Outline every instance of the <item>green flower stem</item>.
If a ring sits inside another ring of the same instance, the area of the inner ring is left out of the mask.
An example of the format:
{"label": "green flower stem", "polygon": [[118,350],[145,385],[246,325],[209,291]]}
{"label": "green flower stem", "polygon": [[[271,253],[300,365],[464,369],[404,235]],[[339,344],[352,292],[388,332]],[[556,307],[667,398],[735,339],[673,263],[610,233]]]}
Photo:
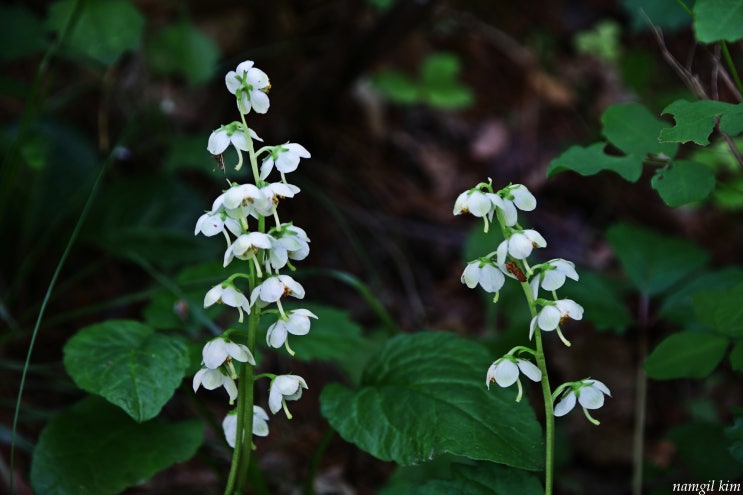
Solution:
{"label": "green flower stem", "polygon": [[[553,486],[554,456],[554,432],[555,424],[553,399],[549,382],[547,366],[541,338],[541,331],[538,327],[534,333],[536,348],[536,357],[537,365],[542,374],[541,386],[543,395],[545,412],[545,495],[551,495]],[[521,285],[528,303],[532,319],[537,314],[536,305],[530,285],[526,282],[522,282]]]}

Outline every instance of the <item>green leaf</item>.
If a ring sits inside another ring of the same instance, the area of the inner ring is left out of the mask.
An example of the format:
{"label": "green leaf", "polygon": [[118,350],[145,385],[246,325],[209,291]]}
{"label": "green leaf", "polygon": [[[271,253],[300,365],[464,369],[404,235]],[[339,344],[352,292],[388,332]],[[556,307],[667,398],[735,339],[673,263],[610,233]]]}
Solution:
{"label": "green leaf", "polygon": [[559,290],[561,297],[567,297],[580,303],[586,309],[584,318],[592,322],[598,330],[609,330],[618,333],[623,333],[634,321],[627,307],[624,303],[616,282],[603,277],[598,273],[594,272],[580,271],[580,279],[578,283],[567,283]]}
{"label": "green leaf", "polygon": [[200,421],[192,420],[169,424],[155,420],[142,423],[135,423],[119,409],[95,397],[88,397],[70,408],[56,415],[43,430],[33,453],[31,469],[31,483],[35,493],[50,495],[113,495],[123,492],[126,488],[140,484],[158,472],[176,463],[185,461],[191,458],[203,441],[203,426]]}
{"label": "green leaf", "polygon": [[743,4],[738,0],[697,0],[694,6],[694,27],[697,39],[704,43],[711,43],[722,40],[733,42],[743,38]]}
{"label": "green leaf", "polygon": [[616,104],[607,108],[602,115],[601,119],[603,126],[602,134],[614,145],[629,156],[633,155],[644,161],[648,155],[664,155],[669,158],[675,156],[678,148],[678,144],[660,143],[658,137],[663,129],[669,125],[656,117],[644,106],[633,102],[628,104]]}
{"label": "green leaf", "polygon": [[516,390],[493,387],[488,391],[483,380],[487,367],[493,360],[485,348],[474,342],[444,332],[420,332],[415,334],[399,335],[389,340],[365,368],[361,387],[352,390],[337,384],[330,384],[323,391],[320,398],[322,413],[343,438],[382,460],[391,460],[403,465],[422,462],[445,453],[501,463],[524,469],[537,470],[542,468],[542,446],[541,430],[527,401],[514,402]]}
{"label": "green leaf", "polygon": [[193,86],[209,80],[213,74],[219,57],[219,50],[212,39],[200,31],[190,22],[184,20],[173,25],[168,26],[159,31],[147,44],[145,50],[148,64],[153,71],[162,74],[184,76]]}
{"label": "green leaf", "polygon": [[732,368],[737,371],[743,373],[743,340],[735,343],[729,357]]}
{"label": "green leaf", "polygon": [[157,333],[151,328],[136,321],[124,320],[111,320],[83,328],[67,342],[64,348],[64,366],[77,386],[84,390],[101,396],[120,407],[136,421],[141,422],[155,417],[170,398],[183,379],[188,362],[187,347],[181,339]]}
{"label": "green leaf", "polygon": [[420,93],[418,85],[408,76],[402,72],[391,70],[382,70],[373,75],[372,82],[375,88],[391,101],[401,104],[412,104],[420,101]]}
{"label": "green leaf", "polygon": [[733,426],[725,429],[725,434],[726,438],[729,442],[729,451],[733,458],[743,465],[743,417],[737,416],[735,419]]}
{"label": "green leaf", "polygon": [[710,329],[725,335],[735,338],[743,337],[743,300],[743,282],[733,287],[720,290],[707,290],[696,293],[693,298],[693,306],[698,319]]}
{"label": "green leaf", "polygon": [[694,480],[734,480],[743,475],[743,466],[732,457],[728,449],[728,442],[722,425],[714,423],[691,423],[673,428],[668,434],[668,438],[674,443],[678,454],[691,471]]}
{"label": "green leaf", "polygon": [[709,137],[715,126],[718,116],[720,120],[719,125],[721,131],[733,136],[743,132],[743,104],[734,104],[712,100],[704,100],[691,102],[684,100],[677,100],[663,110],[663,114],[672,114],[676,123],[674,127],[663,129],[660,134],[660,142],[687,142],[692,141],[700,145],[709,145]]}
{"label": "green leaf", "polygon": [[590,176],[606,170],[614,172],[627,181],[636,182],[642,173],[643,165],[643,157],[631,155],[625,156],[608,155],[605,151],[606,143],[600,142],[587,147],[573,146],[550,162],[547,172],[547,178],[552,177],[554,174],[568,170],[572,170],[583,176]]}
{"label": "green leaf", "polygon": [[697,292],[709,289],[725,289],[738,284],[743,278],[743,269],[734,266],[718,270],[707,271],[694,277],[677,290],[664,299],[659,312],[664,318],[670,319],[689,328],[689,321],[697,319],[693,306],[693,298]]}
{"label": "green leaf", "polygon": [[679,160],[671,163],[665,168],[657,171],[651,180],[652,187],[657,190],[664,202],[671,207],[675,207],[705,199],[713,191],[715,184],[715,177],[713,172],[709,167],[692,161]]}
{"label": "green leaf", "polygon": [[[89,0],[82,3],[81,10],[73,27],[65,40],[65,47],[73,53],[85,55],[106,65],[112,64],[125,52],[139,47],[145,19],[131,2],[126,0]],[[48,26],[59,34],[64,30],[70,21],[77,2],[73,0],[58,0],[49,8]]]}
{"label": "green leaf", "polygon": [[653,25],[663,29],[664,32],[669,32],[676,31],[689,25],[692,19],[688,12],[679,4],[678,0],[655,0],[651,1],[643,0],[622,0],[622,5],[627,12],[631,15],[631,23],[633,30],[637,31],[646,30],[650,27],[647,20],[649,18]]}
{"label": "green leaf", "polygon": [[706,264],[708,257],[707,253],[695,245],[686,241],[659,234],[643,228],[626,224],[615,224],[608,229],[606,237],[620,261],[624,271],[637,289],[644,295],[654,296],[668,289]]}
{"label": "green leaf", "polygon": [[47,43],[45,39],[42,22],[29,9],[22,5],[0,5],[0,44],[3,48],[0,52],[0,62],[6,62],[19,59],[42,52],[46,47]]}
{"label": "green leaf", "polygon": [[473,466],[465,465],[455,465],[452,469],[452,479],[435,479],[412,488],[410,495],[449,495],[453,494],[464,495],[538,495],[544,492],[539,481],[532,475],[522,470],[507,467],[492,463],[486,463],[480,462]]}
{"label": "green leaf", "polygon": [[459,59],[456,55],[448,53],[434,53],[426,58],[421,69],[422,84],[421,89],[423,98],[433,106],[451,110],[464,108],[470,105],[473,100],[472,92],[465,86],[459,82],[458,77],[461,67]]}
{"label": "green leaf", "polygon": [[727,338],[709,333],[687,331],[673,334],[666,338],[654,349],[645,362],[645,369],[649,377],[660,380],[679,378],[703,378],[707,376],[715,369],[722,359],[730,341]]}

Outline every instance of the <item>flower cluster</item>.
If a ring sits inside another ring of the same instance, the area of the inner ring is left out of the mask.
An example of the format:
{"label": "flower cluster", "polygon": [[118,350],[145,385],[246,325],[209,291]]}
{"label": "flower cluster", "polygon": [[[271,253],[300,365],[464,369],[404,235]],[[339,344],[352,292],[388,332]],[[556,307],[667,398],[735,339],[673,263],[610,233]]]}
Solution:
{"label": "flower cluster", "polygon": [[[547,243],[543,236],[535,230],[522,227],[518,222],[518,211],[533,211],[536,207],[536,199],[526,187],[520,184],[512,184],[496,192],[489,181],[462,193],[456,200],[453,211],[454,215],[468,213],[483,219],[485,232],[494,221],[500,226],[504,239],[493,252],[468,263],[461,276],[461,282],[471,289],[479,286],[488,293],[494,294],[494,303],[498,298],[498,294],[509,277],[523,284],[532,314],[529,330],[529,341],[533,340],[537,329],[546,332],[554,331],[565,345],[569,347],[570,343],[562,333],[561,327],[567,320],[582,320],[584,307],[570,299],[560,299],[555,292],[565,284],[567,279],[578,281],[579,277],[572,262],[562,259],[554,259],[530,267],[527,259],[537,249],[546,247]],[[522,398],[522,386],[519,376],[523,374],[533,381],[540,382],[546,372],[541,345],[541,335],[537,335],[537,350],[518,346],[490,365],[486,377],[486,386],[493,382],[504,388],[516,383],[518,387],[517,402]],[[562,416],[573,408],[577,400],[583,407],[588,420],[598,424],[586,410],[602,407],[605,395],[610,396],[609,390],[601,381],[586,379],[578,382],[569,382],[558,387],[552,397],[552,403],[562,393],[561,400],[554,409],[554,416]],[[517,354],[527,355],[539,362],[540,368],[530,360],[515,356]],[[549,298],[540,297],[540,289],[549,293]]]}
{"label": "flower cluster", "polygon": [[[289,335],[300,336],[310,333],[311,319],[318,318],[308,309],[286,310],[282,303],[287,297],[302,299],[306,292],[300,283],[280,271],[285,268],[294,269],[292,262],[302,260],[308,256],[310,239],[302,228],[280,219],[277,206],[285,199],[294,197],[301,189],[287,181],[286,175],[297,169],[301,159],[310,158],[310,153],[300,144],[289,142],[255,150],[254,143],[263,141],[246,123],[245,117],[252,110],[260,114],[266,113],[270,105],[268,76],[250,61],[244,61],[224,77],[227,89],[235,96],[241,119],[219,127],[209,135],[207,150],[223,165],[223,154],[231,145],[239,158],[234,168],[240,170],[246,152],[253,179],[245,183],[232,183],[214,200],[212,207],[197,219],[194,233],[210,237],[222,234],[226,242],[222,265],[243,262],[244,272],[236,273],[208,290],[204,298],[204,308],[220,303],[237,309],[239,324],[248,316],[248,342],[253,342],[260,314],[275,314],[275,321],[268,327],[265,337],[268,346],[275,348],[285,347],[289,354],[295,355],[288,342]],[[232,328],[205,344],[202,351],[202,367],[193,378],[194,392],[201,386],[210,390],[224,386],[232,405],[239,396],[235,381],[241,376],[236,366],[256,366],[251,347],[231,340],[240,331]],[[271,379],[268,406],[273,414],[282,409],[291,418],[286,402],[299,399],[307,384],[301,376],[264,374]],[[240,405],[223,420],[223,429],[227,443],[234,448],[237,440],[246,436],[237,432]],[[268,436],[268,414],[260,406],[252,405],[252,434],[259,436]],[[274,171],[278,172],[278,180],[268,180]]]}

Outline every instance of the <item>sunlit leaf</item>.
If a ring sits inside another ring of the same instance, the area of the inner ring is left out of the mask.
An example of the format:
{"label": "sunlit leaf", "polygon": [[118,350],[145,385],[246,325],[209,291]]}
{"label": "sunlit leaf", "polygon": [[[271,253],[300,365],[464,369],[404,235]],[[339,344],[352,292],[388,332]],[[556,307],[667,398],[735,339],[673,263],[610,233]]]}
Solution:
{"label": "sunlit leaf", "polygon": [[707,253],[695,245],[686,241],[657,233],[643,228],[627,224],[615,224],[607,230],[606,237],[620,261],[623,269],[634,286],[644,295],[653,296],[665,291],[704,265],[708,258]]}
{"label": "sunlit leaf", "polygon": [[417,103],[420,99],[420,94],[418,85],[408,76],[401,72],[393,70],[384,70],[378,72],[373,76],[372,81],[375,88],[379,91],[387,98],[395,103],[408,104]]}
{"label": "sunlit leaf", "polygon": [[721,361],[729,344],[729,340],[724,337],[710,333],[686,331],[673,334],[661,341],[648,357],[645,363],[645,369],[649,377],[659,380],[682,378],[703,378],[709,375]]}
{"label": "sunlit leaf", "polygon": [[452,334],[439,332],[421,332],[391,338],[365,368],[361,386],[352,390],[339,384],[328,385],[320,395],[322,413],[343,438],[382,460],[392,460],[404,465],[426,461],[445,453],[501,463],[524,469],[536,470],[542,467],[542,441],[540,428],[528,404],[514,402],[515,390],[485,387],[484,374],[493,359],[483,346]]}
{"label": "sunlit leaf", "polygon": [[131,1],[125,0],[89,0],[81,3],[81,9],[76,20],[72,17],[77,3],[73,0],[57,0],[49,8],[48,26],[59,34],[66,28],[72,18],[75,22],[65,41],[65,48],[75,54],[82,54],[107,65],[114,63],[125,51],[138,49],[146,20]]}
{"label": "sunlit leaf", "polygon": [[714,129],[719,116],[719,129],[734,137],[743,131],[743,103],[734,104],[713,100],[703,100],[690,102],[685,100],[677,100],[663,110],[663,114],[672,114],[676,123],[674,127],[663,129],[660,134],[660,142],[687,142],[692,141],[700,145],[709,145],[709,137]]}
{"label": "sunlit leaf", "polygon": [[652,187],[657,190],[664,202],[671,207],[675,207],[705,199],[715,187],[715,175],[709,167],[692,161],[678,160],[673,162],[666,168],[657,172],[651,180]]}
{"label": "sunlit leaf", "polygon": [[707,44],[722,40],[733,42],[743,38],[743,3],[738,0],[697,0],[694,6],[694,27],[697,40]]}
{"label": "sunlit leaf", "polygon": [[55,416],[44,429],[34,450],[31,468],[31,483],[35,493],[47,495],[115,495],[150,478],[156,473],[176,463],[185,461],[191,458],[203,441],[203,425],[201,421],[192,420],[169,424],[156,420],[140,423],[135,422],[118,408],[96,397],[89,397]]}
{"label": "sunlit leaf", "polygon": [[188,355],[185,343],[180,339],[156,332],[151,328],[136,321],[124,320],[110,320],[83,328],[67,342],[64,348],[64,362],[65,368],[79,388],[102,397],[120,407],[136,421],[141,422],[155,417],[170,398],[183,379],[188,362]]}
{"label": "sunlit leaf", "polygon": [[602,115],[601,120],[603,125],[602,134],[615,146],[621,150],[627,155],[633,155],[643,160],[649,155],[663,155],[670,158],[676,155],[678,145],[674,143],[659,143],[658,138],[662,129],[667,128],[668,124],[660,120],[644,106],[636,103],[616,104],[606,109]]}
{"label": "sunlit leaf", "polygon": [[573,146],[559,156],[552,160],[547,170],[547,176],[551,177],[557,173],[569,170],[574,171],[583,176],[593,175],[605,170],[614,172],[627,181],[634,182],[638,180],[642,172],[644,157],[631,155],[625,156],[608,155],[605,151],[606,143],[600,142],[587,147]]}

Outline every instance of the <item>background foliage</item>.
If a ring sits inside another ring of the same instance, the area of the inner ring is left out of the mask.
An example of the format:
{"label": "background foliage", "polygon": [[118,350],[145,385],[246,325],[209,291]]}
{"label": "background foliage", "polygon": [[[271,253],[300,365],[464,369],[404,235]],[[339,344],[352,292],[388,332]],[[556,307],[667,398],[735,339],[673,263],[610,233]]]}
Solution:
{"label": "background foliage", "polygon": [[[497,234],[480,234],[475,223],[450,215],[457,194],[489,176],[495,184],[524,183],[538,196],[539,208],[531,220],[550,242],[542,257],[575,259],[582,279],[564,292],[586,307],[586,320],[569,328],[572,352],[549,363],[557,379],[598,374],[615,395],[602,410],[600,431],[577,414],[559,420],[558,493],[628,493],[633,469],[631,440],[641,413],[644,493],[666,493],[671,483],[743,477],[741,264],[743,189],[739,141],[743,126],[740,90],[730,66],[741,68],[742,11],[734,0],[696,0],[684,9],[677,1],[543,2],[536,6],[477,1],[157,2],[125,0],[18,2],[0,6],[0,100],[2,164],[0,171],[0,322],[0,475],[6,487],[13,472],[16,493],[219,493],[229,453],[215,419],[224,414],[222,397],[194,400],[189,378],[198,367],[201,341],[231,322],[218,308],[201,309],[204,290],[225,277],[216,244],[193,236],[193,225],[225,178],[205,149],[207,134],[234,113],[234,103],[224,96],[222,75],[244,59],[252,59],[271,76],[272,112],[254,123],[259,135],[274,143],[291,136],[313,152],[298,174],[302,197],[286,207],[313,240],[308,267],[295,274],[316,298],[309,309],[321,316],[308,338],[294,343],[301,365],[267,354],[271,367],[306,376],[311,388],[293,408],[295,420],[272,418],[270,437],[258,440],[258,463],[250,474],[255,493],[453,493],[540,493],[540,420],[525,403],[516,405],[510,390],[485,390],[483,380],[490,361],[525,339],[528,315],[518,293],[503,292],[498,306],[459,284],[463,262],[498,242]],[[27,373],[19,417],[14,414],[24,367]],[[10,465],[13,423],[18,427]]]}

